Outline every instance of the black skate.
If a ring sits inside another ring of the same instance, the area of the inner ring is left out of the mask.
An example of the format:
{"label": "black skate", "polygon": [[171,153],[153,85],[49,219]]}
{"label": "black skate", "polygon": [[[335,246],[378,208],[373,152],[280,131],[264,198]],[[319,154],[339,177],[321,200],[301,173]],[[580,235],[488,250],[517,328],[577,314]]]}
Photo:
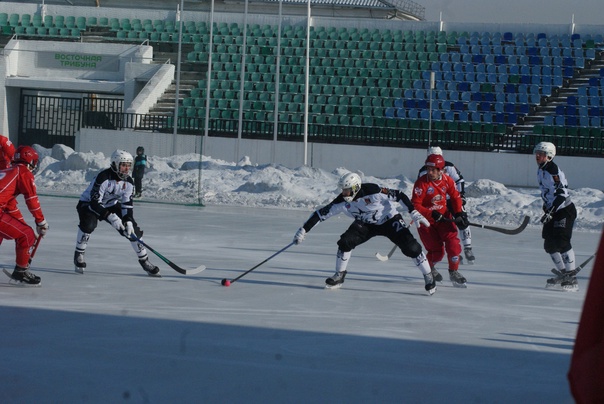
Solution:
{"label": "black skate", "polygon": [[86,264],[84,256],[84,252],[80,252],[76,250],[74,253],[74,260],[75,272],[80,274],[84,274],[86,266]]}
{"label": "black skate", "polygon": [[462,288],[466,288],[467,287],[466,283],[466,279],[456,270],[449,270],[449,273],[450,279],[454,287]]}
{"label": "black skate", "polygon": [[8,282],[11,284],[21,286],[32,286],[36,287],[41,286],[41,278],[33,274],[26,268],[16,266],[14,270],[11,275],[6,269],[2,270],[12,279]]}
{"label": "black skate", "polygon": [[325,282],[326,286],[325,287],[329,289],[337,289],[341,287],[344,282],[345,277],[347,273],[347,271],[343,271],[341,272],[337,272],[332,276],[326,279]]}
{"label": "black skate", "polygon": [[562,281],[561,286],[563,290],[568,291],[572,291],[576,292],[579,289],[577,280],[575,276],[568,276]]}
{"label": "black skate", "polygon": [[441,274],[437,271],[435,267],[432,267],[431,270],[431,274],[435,282],[442,282],[443,280],[443,278]]}
{"label": "black skate", "polygon": [[424,275],[425,285],[425,290],[430,294],[428,295],[433,295],[436,291],[436,283],[432,273],[430,273]]}
{"label": "black skate", "polygon": [[148,257],[141,259],[139,259],[139,262],[142,268],[146,271],[149,276],[156,277],[162,277],[159,273],[160,269],[149,261]]}
{"label": "black skate", "polygon": [[464,248],[464,254],[468,264],[473,265],[475,260],[475,258],[473,254],[472,249],[471,247],[468,247]]}
{"label": "black skate", "polygon": [[576,277],[576,272],[572,271],[570,273],[565,271],[561,271],[559,275],[553,278],[548,279],[546,283],[546,289],[552,289],[566,291],[578,291],[578,283]]}

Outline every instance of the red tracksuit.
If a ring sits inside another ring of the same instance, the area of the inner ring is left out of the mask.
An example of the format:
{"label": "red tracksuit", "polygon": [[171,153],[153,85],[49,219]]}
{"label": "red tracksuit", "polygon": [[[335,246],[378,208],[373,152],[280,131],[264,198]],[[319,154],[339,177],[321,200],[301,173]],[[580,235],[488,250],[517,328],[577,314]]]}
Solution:
{"label": "red tracksuit", "polygon": [[4,239],[15,240],[16,244],[16,265],[27,269],[32,246],[37,238],[33,230],[24,220],[19,210],[16,208],[16,195],[23,194],[26,204],[36,223],[40,223],[45,219],[40,205],[35,186],[33,173],[29,170],[25,164],[18,163],[9,168],[4,170],[0,170],[0,238]]}
{"label": "red tracksuit", "polygon": [[[430,227],[421,226],[418,230],[419,235],[427,251],[427,258],[431,267],[442,260],[446,251],[448,259],[449,270],[457,270],[459,266],[459,256],[462,251],[455,222],[442,220],[436,223],[432,217],[432,211],[439,211],[446,219],[452,219],[452,213],[462,212],[462,201],[453,179],[441,172],[441,179],[434,181],[430,180],[427,175],[420,176],[414,185],[413,195],[411,201],[417,211],[430,221]],[[447,208],[447,195],[450,197],[453,212],[449,212]]]}

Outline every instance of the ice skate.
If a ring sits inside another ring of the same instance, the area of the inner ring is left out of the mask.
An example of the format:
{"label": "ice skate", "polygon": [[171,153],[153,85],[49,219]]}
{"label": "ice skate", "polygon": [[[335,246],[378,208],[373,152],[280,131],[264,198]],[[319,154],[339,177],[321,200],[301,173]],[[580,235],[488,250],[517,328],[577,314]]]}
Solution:
{"label": "ice skate", "polygon": [[11,279],[9,282],[11,284],[21,286],[32,286],[36,287],[41,285],[41,278],[33,274],[26,268],[15,266],[14,270],[11,275],[5,268],[4,271]]}
{"label": "ice skate", "polygon": [[466,279],[456,270],[449,270],[449,273],[450,279],[454,287],[462,288],[466,288],[467,287],[466,283]]}
{"label": "ice skate", "polygon": [[337,289],[341,287],[344,282],[344,281],[347,271],[343,271],[341,272],[337,272],[332,276],[326,279],[325,282],[326,286],[325,287],[329,289]]}
{"label": "ice skate", "polygon": [[570,273],[565,271],[561,271],[559,275],[555,277],[548,279],[546,283],[546,288],[551,289],[565,291],[578,291],[578,284],[574,270]]}
{"label": "ice skate", "polygon": [[430,294],[428,295],[433,295],[436,291],[436,283],[432,273],[430,273],[424,275],[425,285],[425,290]]}
{"label": "ice skate", "polygon": [[546,281],[546,288],[548,289],[552,289],[561,290],[562,288],[561,284],[564,279],[566,275],[565,274],[566,271],[561,271],[560,275],[550,278]]}
{"label": "ice skate", "polygon": [[443,280],[443,278],[441,274],[437,271],[435,267],[432,267],[431,270],[431,274],[435,282],[442,282]]}
{"label": "ice skate", "polygon": [[76,250],[74,253],[74,260],[75,272],[80,274],[84,274],[86,266],[85,258],[84,256],[84,252],[80,252]]}
{"label": "ice skate", "polygon": [[142,268],[146,271],[149,276],[156,277],[162,277],[159,273],[160,269],[149,261],[148,257],[146,257],[142,259],[139,259],[139,262]]}
{"label": "ice skate", "polygon": [[468,247],[464,248],[464,253],[467,264],[472,265],[474,264],[475,258],[471,247]]}
{"label": "ice skate", "polygon": [[567,291],[571,291],[575,292],[579,289],[577,280],[575,276],[568,276],[562,281],[561,286],[562,290]]}

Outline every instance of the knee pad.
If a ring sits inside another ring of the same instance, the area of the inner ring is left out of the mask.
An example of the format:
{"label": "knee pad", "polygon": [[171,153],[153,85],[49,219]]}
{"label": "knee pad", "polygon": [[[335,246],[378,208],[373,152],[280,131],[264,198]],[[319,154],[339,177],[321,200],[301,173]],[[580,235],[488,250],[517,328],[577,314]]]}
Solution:
{"label": "knee pad", "polygon": [[342,252],[349,252],[356,247],[356,245],[354,241],[354,237],[347,236],[345,233],[338,241],[337,244],[339,248]]}
{"label": "knee pad", "polygon": [[401,249],[404,255],[411,258],[414,258],[418,256],[422,253],[422,248],[420,244],[415,240],[413,242],[409,242],[402,246]]}

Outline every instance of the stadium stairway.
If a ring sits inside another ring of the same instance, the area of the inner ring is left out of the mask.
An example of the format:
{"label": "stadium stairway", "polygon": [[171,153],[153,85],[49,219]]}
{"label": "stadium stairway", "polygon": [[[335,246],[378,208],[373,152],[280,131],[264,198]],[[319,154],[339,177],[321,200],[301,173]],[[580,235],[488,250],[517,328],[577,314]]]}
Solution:
{"label": "stadium stairway", "polygon": [[544,97],[541,104],[535,108],[534,112],[526,116],[521,124],[516,125],[513,132],[516,135],[520,136],[534,133],[534,127],[537,125],[544,125],[547,116],[555,116],[557,107],[567,105],[569,97],[577,96],[579,87],[583,86],[587,86],[591,78],[600,78],[602,70],[604,67],[604,52],[598,52],[595,59],[586,61],[584,69],[576,69],[574,77],[564,80],[563,86],[555,90],[553,94],[548,97]]}

